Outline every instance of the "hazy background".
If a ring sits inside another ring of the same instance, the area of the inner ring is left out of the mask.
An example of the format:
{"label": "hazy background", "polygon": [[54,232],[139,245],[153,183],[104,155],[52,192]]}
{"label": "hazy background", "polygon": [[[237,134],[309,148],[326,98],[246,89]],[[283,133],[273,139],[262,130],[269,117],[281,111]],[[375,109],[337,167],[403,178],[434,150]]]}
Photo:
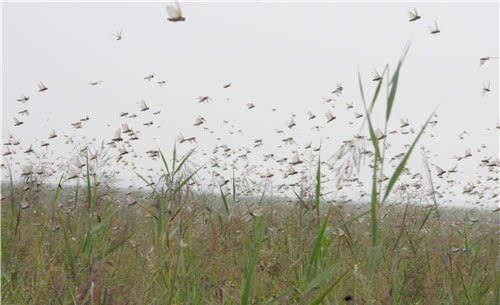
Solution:
{"label": "hazy background", "polygon": [[[310,139],[316,144],[323,138],[322,156],[331,156],[339,144],[357,132],[361,120],[354,120],[352,113],[346,111],[345,102],[353,102],[356,111],[363,113],[357,79],[358,68],[364,80],[366,96],[371,97],[377,83],[370,81],[373,67],[381,73],[385,64],[389,62],[392,72],[407,42],[412,44],[403,67],[390,129],[399,129],[399,118],[407,118],[416,131],[436,108],[439,123],[421,143],[437,155],[435,162],[445,169],[457,164],[452,157],[486,143],[488,155],[498,156],[498,133],[495,128],[499,119],[498,88],[499,74],[498,61],[489,61],[480,68],[479,57],[499,55],[499,3],[181,3],[186,23],[168,23],[164,3],[2,3],[2,144],[10,133],[20,140],[23,148],[41,138],[46,140],[50,130],[109,140],[122,121],[118,114],[121,110],[138,114],[138,128],[155,140],[137,142],[137,153],[157,147],[170,148],[180,131],[185,136],[197,135],[200,149],[209,152],[220,136],[222,142],[232,147],[252,145],[254,138],[263,138],[266,153],[276,151],[282,137],[274,129],[288,130],[285,123],[293,113],[297,115],[294,137],[301,147]],[[326,125],[325,111],[330,108],[338,118],[319,134],[309,128],[315,124],[307,121],[307,110],[315,112],[321,125]],[[323,103],[322,97],[331,97],[337,82],[343,82],[344,92],[334,109]],[[192,126],[197,115],[203,115],[214,134],[204,133]],[[22,126],[14,127],[12,117],[25,108],[32,113]],[[163,110],[158,117],[141,113],[137,104],[143,98],[153,111]],[[83,130],[75,130],[69,125],[87,115],[91,116]],[[407,11],[416,6],[423,19],[409,23]],[[222,120],[228,120],[244,133],[229,135]],[[475,162],[460,168],[464,176],[474,175],[477,170]],[[427,28],[438,21],[441,34],[431,36]],[[392,140],[394,146],[410,143],[412,136]],[[207,104],[197,104],[196,97],[208,94],[212,100]],[[35,84],[42,80],[49,90],[40,94]],[[31,97],[25,106],[16,101],[22,93]],[[123,29],[123,39],[117,42],[111,33]],[[162,128],[139,126],[151,119]],[[489,82],[491,92],[482,96],[482,84]],[[376,123],[382,128],[383,112],[376,112]],[[457,137],[465,129],[472,135],[462,140]],[[244,105],[252,101],[257,106],[249,112]],[[156,74],[151,83],[142,79],[150,73]],[[57,152],[64,153],[71,148],[60,144]],[[89,86],[88,82],[102,80],[101,86]],[[221,89],[224,82],[233,82],[229,89]],[[167,85],[160,89],[157,82],[166,79]],[[412,164],[419,166],[421,158],[415,157]],[[126,179],[134,173],[123,173]]]}

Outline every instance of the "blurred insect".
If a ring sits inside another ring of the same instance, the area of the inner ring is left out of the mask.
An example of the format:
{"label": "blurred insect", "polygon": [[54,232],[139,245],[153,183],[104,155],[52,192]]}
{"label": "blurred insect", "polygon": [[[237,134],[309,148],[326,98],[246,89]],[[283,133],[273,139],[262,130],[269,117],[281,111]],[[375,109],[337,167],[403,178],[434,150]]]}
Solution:
{"label": "blurred insect", "polygon": [[25,122],[20,121],[15,117],[13,118],[14,122],[14,126],[18,126],[23,124]]}
{"label": "blurred insect", "polygon": [[376,69],[373,69],[372,74],[373,79],[372,80],[377,82],[378,81],[382,80],[382,78],[380,74],[378,73]]}
{"label": "blurred insect", "polygon": [[438,166],[436,166],[437,174],[438,177],[443,177],[441,176],[447,172]]}
{"label": "blurred insect", "polygon": [[11,152],[9,146],[7,146],[2,155],[5,156],[11,155],[12,154],[12,150]]}
{"label": "blurred insect", "polygon": [[314,114],[310,111],[308,111],[308,119],[310,120],[316,118],[315,114]]}
{"label": "blurred insect", "polygon": [[206,101],[207,103],[210,99],[210,97],[208,96],[199,96],[198,98],[198,102],[201,103]]}
{"label": "blurred insect", "polygon": [[298,172],[291,166],[288,167],[288,171],[289,172],[285,173],[284,178],[287,178],[288,176],[292,176],[297,174]]}
{"label": "blurred insect", "polygon": [[464,155],[463,159],[468,158],[472,156],[471,150],[470,149],[466,149]]}
{"label": "blurred insect", "polygon": [[434,25],[433,27],[429,27],[430,33],[432,34],[436,34],[440,33],[440,31],[438,27],[437,23],[435,20]]}
{"label": "blurred insect", "polygon": [[483,86],[482,91],[483,95],[489,92],[490,92],[490,83],[489,81],[487,85],[483,83]]}
{"label": "blurred insect", "polygon": [[147,75],[146,77],[143,78],[146,80],[150,81],[154,78],[154,74],[149,74],[151,75]]}
{"label": "blurred insect", "polygon": [[89,83],[89,85],[93,86],[100,85],[102,82],[102,80],[98,81],[94,81]]}
{"label": "blurred insect", "polygon": [[272,174],[268,168],[267,171],[265,175],[263,176],[266,178],[272,178],[274,176],[273,172]]}
{"label": "blurred insect", "polygon": [[28,166],[23,166],[21,175],[24,176],[28,176],[32,174],[33,174],[33,167],[30,165],[26,165]]}
{"label": "blurred insect", "polygon": [[416,9],[415,7],[413,12],[411,11],[408,12],[409,16],[410,17],[409,22],[412,22],[417,20],[421,18],[421,17],[418,13]]}
{"label": "blurred insect", "polygon": [[457,173],[457,170],[458,164],[454,166],[454,167],[449,170],[448,169],[448,173]]}
{"label": "blurred insect", "polygon": [[57,135],[55,131],[56,130],[52,130],[52,131],[49,135],[48,139],[52,139],[57,137]]}
{"label": "blurred insect", "polygon": [[113,33],[113,37],[114,35],[117,41],[118,41],[122,39],[123,37],[122,29],[121,29],[115,33]]}
{"label": "blurred insect", "polygon": [[465,135],[470,136],[470,135],[467,131],[463,131],[460,135],[459,133],[459,139],[462,140],[463,140]]}
{"label": "blurred insect", "polygon": [[41,81],[37,84],[39,91],[40,92],[42,92],[48,90],[48,86],[47,88]]}
{"label": "blurred insect", "polygon": [[23,103],[25,103],[31,98],[29,97],[24,95],[20,95],[22,96],[18,99],[16,100]]}
{"label": "blurred insect", "polygon": [[112,141],[118,142],[123,140],[121,136],[121,130],[120,128],[116,130],[114,134],[114,138],[113,136]]}
{"label": "blurred insect", "polygon": [[490,60],[493,59],[497,59],[500,57],[493,57],[487,56],[485,57],[481,57],[480,60],[480,65],[481,67],[484,63],[485,65],[485,62]]}
{"label": "blurred insect", "polygon": [[297,165],[302,163],[304,162],[300,160],[300,156],[297,151],[292,158],[291,162],[289,163],[292,165]]}
{"label": "blurred insect", "polygon": [[219,187],[221,187],[225,185],[229,182],[229,179],[225,179],[222,177],[220,177],[218,183]]}
{"label": "blurred insect", "polygon": [[168,20],[172,22],[186,21],[185,20],[185,19],[182,15],[182,13],[180,5],[178,1],[175,2],[175,7],[172,5],[167,5],[166,7],[167,13],[169,17]]}
{"label": "blurred insect", "polygon": [[127,134],[128,133],[132,132],[132,128],[131,130],[127,123],[123,123],[125,124],[122,124],[123,133]]}
{"label": "blurred insect", "polygon": [[129,153],[126,149],[125,147],[121,148],[118,148],[119,154],[121,156],[122,156]]}
{"label": "blurred insect", "polygon": [[29,154],[35,151],[32,149],[32,145],[31,145],[27,148],[28,149],[24,151],[24,153]]}
{"label": "blurred insect", "polygon": [[194,124],[192,125],[195,126],[199,126],[204,123],[205,123],[206,119],[201,116],[199,116],[196,120]]}
{"label": "blurred insect", "polygon": [[254,218],[262,216],[264,214],[264,210],[261,208],[254,210],[248,210],[248,214],[243,217],[242,219],[244,222],[248,222],[250,221]]}
{"label": "blurred insect", "polygon": [[379,140],[379,141],[385,138],[387,136],[379,129],[378,128],[376,132],[377,136],[377,140]]}
{"label": "blurred insect", "polygon": [[149,109],[149,108],[144,100],[141,100],[140,106],[141,110],[141,111],[145,111]]}
{"label": "blurred insect", "polygon": [[325,115],[327,119],[327,123],[331,122],[333,120],[337,118],[329,111],[325,114]]}
{"label": "blurred insect", "polygon": [[337,81],[337,86],[335,90],[331,93],[337,94],[335,95],[339,96],[341,95],[344,88],[343,89],[342,83],[338,82]]}

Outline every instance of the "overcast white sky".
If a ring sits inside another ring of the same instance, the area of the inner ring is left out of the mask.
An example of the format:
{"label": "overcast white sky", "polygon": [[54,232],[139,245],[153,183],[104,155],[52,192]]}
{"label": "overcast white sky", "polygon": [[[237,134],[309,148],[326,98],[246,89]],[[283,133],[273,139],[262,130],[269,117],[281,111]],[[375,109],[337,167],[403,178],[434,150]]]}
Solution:
{"label": "overcast white sky", "polygon": [[[447,168],[457,163],[450,157],[463,153],[466,148],[475,149],[482,143],[487,145],[486,155],[498,156],[498,133],[495,128],[499,118],[499,61],[490,61],[480,68],[479,57],[499,55],[499,3],[484,3],[181,3],[186,23],[168,23],[164,3],[3,3],[2,26],[2,135],[4,140],[11,134],[20,139],[23,147],[41,138],[45,139],[51,129],[109,140],[122,120],[117,114],[121,111],[138,113],[137,128],[155,138],[160,147],[170,147],[181,130],[185,136],[197,135],[200,146],[208,151],[217,143],[215,137],[223,137],[223,142],[233,147],[252,144],[255,138],[263,138],[267,152],[274,152],[281,138],[274,129],[288,130],[285,123],[294,112],[298,128],[292,134],[301,146],[311,138],[316,145],[321,137],[309,128],[315,124],[326,125],[324,113],[330,108],[338,119],[321,132],[324,144],[323,156],[330,156],[341,142],[354,134],[360,126],[344,104],[353,101],[356,111],[363,112],[356,76],[358,68],[364,78],[365,92],[370,97],[376,85],[371,79],[371,69],[376,68],[380,73],[387,62],[393,70],[408,40],[412,44],[403,68],[390,129],[398,129],[400,118],[407,118],[416,130],[437,107],[439,124],[422,143],[438,155],[436,162]],[[153,110],[163,110],[154,120],[161,128],[146,128],[141,124],[154,116],[141,113],[137,104],[143,98]],[[342,82],[344,91],[335,108],[322,103],[322,97],[331,97],[337,82]],[[203,115],[216,134],[209,134],[191,126],[198,115]],[[25,108],[32,113],[22,126],[14,127],[12,117]],[[228,120],[243,131],[242,135],[228,135],[221,120]],[[70,124],[86,116],[91,116],[83,131],[74,131]],[[422,18],[416,22],[408,22],[407,11],[416,6]],[[153,72],[156,80],[167,80],[167,86],[161,88],[155,83],[142,79]],[[156,146],[151,140],[138,143],[137,152],[143,152]],[[197,104],[196,97],[207,94],[213,100],[208,104]],[[465,175],[474,175],[477,163],[462,167]],[[431,36],[427,27],[438,22],[441,33]],[[35,86],[38,81],[43,81],[49,90],[40,94]],[[318,122],[308,122],[306,114],[309,109],[316,113]],[[16,101],[22,93],[31,97],[25,106]],[[111,34],[123,28],[123,39],[117,42]],[[414,136],[394,140],[394,145],[408,143]],[[489,82],[491,92],[482,96],[482,84]],[[464,129],[472,135],[463,141],[457,139]],[[244,105],[252,101],[257,106],[249,112]],[[103,80],[100,86],[88,86],[89,81]],[[229,89],[221,89],[224,82],[233,82]],[[351,127],[347,121],[356,121]],[[385,107],[380,100],[380,110]],[[375,116],[384,117],[380,111]]]}

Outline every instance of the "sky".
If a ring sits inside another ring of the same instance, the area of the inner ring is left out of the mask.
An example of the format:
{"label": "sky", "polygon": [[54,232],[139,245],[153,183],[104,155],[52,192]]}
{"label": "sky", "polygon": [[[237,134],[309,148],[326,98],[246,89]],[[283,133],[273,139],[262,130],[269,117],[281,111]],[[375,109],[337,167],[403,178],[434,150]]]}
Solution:
{"label": "sky", "polygon": [[[51,130],[108,141],[123,121],[118,114],[123,111],[138,114],[137,128],[146,136],[135,145],[137,153],[156,148],[171,149],[178,134],[197,137],[199,150],[210,154],[211,149],[222,142],[231,147],[253,146],[253,139],[263,139],[266,153],[292,153],[293,148],[276,148],[283,137],[274,131],[281,129],[292,135],[300,147],[311,140],[315,146],[322,144],[322,159],[333,155],[339,145],[359,131],[360,123],[346,107],[346,103],[352,103],[356,112],[364,113],[358,83],[358,70],[362,78],[365,93],[370,99],[376,87],[371,74],[374,68],[381,73],[387,63],[393,72],[406,44],[412,43],[404,63],[389,129],[399,129],[400,118],[406,118],[417,131],[434,110],[438,115],[438,126],[429,131],[421,143],[435,155],[433,162],[444,168],[450,168],[457,163],[452,157],[485,144],[482,154],[497,157],[499,152],[497,126],[499,119],[499,64],[495,59],[479,66],[479,57],[499,55],[499,2],[479,3],[277,3],[181,3],[186,22],[168,23],[165,3],[126,3],[2,3],[2,143],[6,142],[10,134],[19,139],[23,148],[39,139],[46,139]],[[374,113],[374,123],[382,129],[385,103],[381,100]],[[200,114],[207,119],[206,126],[215,131],[212,135],[192,125]],[[477,163],[470,162],[461,167],[462,175],[468,176],[476,174]],[[75,130],[70,125],[87,115],[91,117],[82,130]],[[412,137],[395,137],[390,143],[395,147],[410,143]],[[408,11],[416,7],[422,19],[408,23]],[[56,154],[69,154],[72,148],[58,143]],[[288,130],[285,122],[295,113],[296,129]],[[331,93],[339,81],[345,89],[340,97]],[[226,119],[243,133],[228,134]],[[441,33],[432,36],[428,29],[436,20]],[[151,109],[141,114],[138,104],[143,98]],[[338,119],[327,125],[325,114],[329,109]],[[307,111],[313,111],[319,121],[315,124],[307,120]],[[36,85],[40,80],[50,89],[39,93]],[[197,96],[211,97],[208,104],[197,103]],[[112,34],[122,29],[124,38],[118,42]],[[23,94],[31,98],[25,105],[16,101]],[[310,128],[317,124],[326,126],[319,134]],[[25,121],[23,125],[14,127],[13,116]],[[334,108],[322,99],[337,98]],[[26,109],[32,114],[23,118],[17,113]],[[458,135],[464,131],[471,135],[460,141]],[[140,126],[148,120],[155,120],[152,127]],[[148,83],[143,77],[154,73],[154,80]],[[489,84],[490,92],[482,94],[483,84]],[[89,82],[103,80],[100,86],[89,86]],[[255,109],[247,110],[246,103],[255,103]],[[166,86],[158,86],[159,79],[167,81]],[[415,157],[412,164],[421,165],[420,159]],[[133,177],[133,173],[123,172],[124,177]],[[230,88],[221,88],[227,82],[232,84]],[[150,113],[161,109],[157,117]]]}

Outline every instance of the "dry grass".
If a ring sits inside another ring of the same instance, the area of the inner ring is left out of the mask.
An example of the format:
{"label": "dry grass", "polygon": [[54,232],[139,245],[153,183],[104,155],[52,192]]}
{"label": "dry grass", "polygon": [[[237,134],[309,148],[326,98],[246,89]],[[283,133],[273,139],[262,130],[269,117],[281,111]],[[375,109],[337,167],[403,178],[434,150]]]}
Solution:
{"label": "dry grass", "polygon": [[[332,232],[333,228],[368,210],[368,206],[338,205],[332,208],[324,234],[320,239],[321,248],[316,273],[311,266],[311,257],[317,234],[317,215],[312,209],[300,217],[300,208],[263,200],[264,215],[246,223],[241,218],[245,213],[243,204],[228,202],[231,217],[227,217],[221,200],[212,196],[194,195],[189,197],[180,213],[168,225],[168,235],[158,234],[156,219],[139,206],[129,207],[119,203],[98,202],[93,214],[83,203],[75,211],[58,207],[51,225],[51,198],[46,196],[36,205],[28,209],[12,211],[6,202],[2,205],[2,296],[5,304],[231,304],[241,303],[242,289],[252,253],[257,255],[255,270],[251,279],[248,304],[308,304],[346,271],[344,276],[323,300],[324,304],[353,304],[343,298],[354,297],[357,304],[495,304],[498,300],[499,274],[497,268],[498,254],[497,217],[491,213],[475,211],[474,224],[463,210],[441,210],[439,221],[433,208],[417,206],[381,208],[379,224],[381,244],[376,250],[371,249],[370,223],[369,214],[357,219]],[[372,251],[378,252],[378,266],[374,275],[374,284],[370,286]],[[320,215],[325,220],[327,206]],[[252,252],[257,238],[258,251]],[[51,233],[53,239],[52,250],[49,242]],[[259,202],[250,202],[255,209]],[[58,200],[63,201],[64,193]]]}

